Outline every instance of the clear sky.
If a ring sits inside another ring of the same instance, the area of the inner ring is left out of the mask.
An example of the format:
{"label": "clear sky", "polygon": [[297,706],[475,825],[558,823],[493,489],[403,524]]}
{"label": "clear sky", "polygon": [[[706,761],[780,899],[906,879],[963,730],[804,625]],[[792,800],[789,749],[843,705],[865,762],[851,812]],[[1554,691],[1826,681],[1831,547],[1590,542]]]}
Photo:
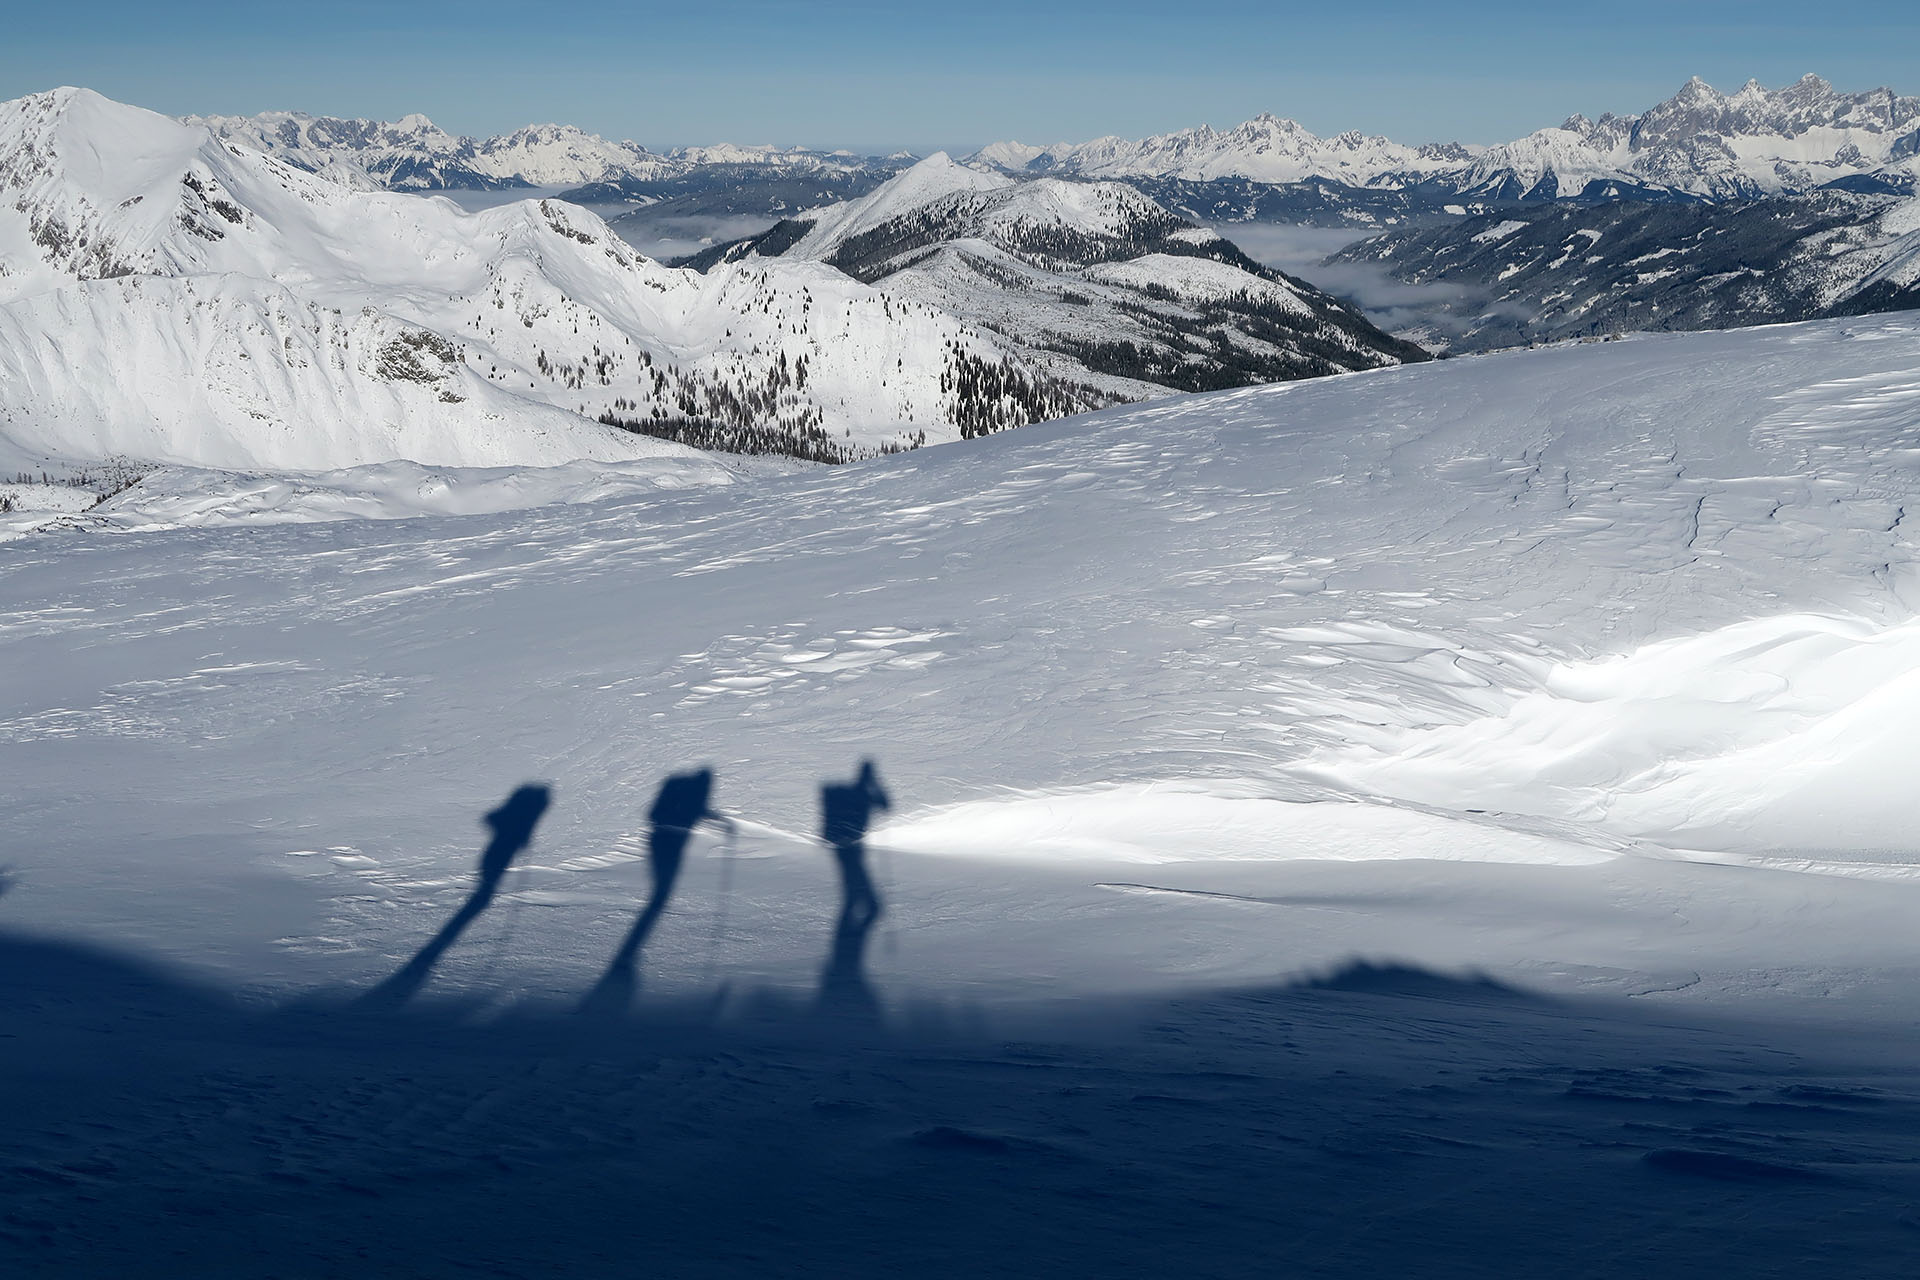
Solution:
{"label": "clear sky", "polygon": [[15,4],[0,22],[0,99],[69,83],[168,113],[249,113],[272,108],[391,119],[417,110],[457,133],[491,134],[532,122],[559,121],[654,146],[724,141],[886,149],[972,146],[1007,137],[1032,142],[1078,141],[1108,133],[1132,137],[1205,123],[1226,126],[1267,110],[1325,134],[1354,128],[1407,141],[1501,141],[1579,113],[1642,111],[1696,74],[1728,92],[1753,77],[1775,87],[1812,70],[1846,90],[1887,86],[1920,95],[1920,2],[1884,0],[1617,0],[1572,4],[1510,0],[1290,4],[1271,0],[951,0],[935,4],[866,0],[685,0],[669,5],[585,0],[549,5],[484,0],[186,1]]}

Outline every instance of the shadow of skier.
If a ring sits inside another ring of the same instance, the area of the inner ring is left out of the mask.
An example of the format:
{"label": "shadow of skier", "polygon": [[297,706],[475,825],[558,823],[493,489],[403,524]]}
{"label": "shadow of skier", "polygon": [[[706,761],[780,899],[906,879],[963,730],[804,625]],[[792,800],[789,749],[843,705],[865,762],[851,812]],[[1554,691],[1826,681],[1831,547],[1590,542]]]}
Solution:
{"label": "shadow of skier", "polygon": [[880,1005],[864,971],[865,953],[872,930],[883,912],[883,905],[867,865],[864,840],[874,812],[890,809],[890,797],[881,785],[873,761],[865,760],[852,783],[828,783],[821,786],[822,838],[830,846],[841,876],[842,905],[819,986],[816,1005],[820,1011],[878,1022]]}
{"label": "shadow of skier", "polygon": [[694,827],[703,821],[712,821],[733,832],[734,823],[710,808],[714,774],[709,768],[669,776],[662,784],[648,815],[651,825],[647,852],[652,884],[650,896],[600,979],[578,1006],[581,1013],[602,1016],[620,1015],[629,1009],[638,986],[638,957],[666,909],[675,888]]}
{"label": "shadow of skier", "polygon": [[498,807],[483,818],[493,834],[480,859],[477,884],[466,902],[429,942],[398,971],[363,996],[359,1003],[369,1007],[390,1007],[406,1002],[423,987],[441,957],[491,904],[514,858],[530,844],[533,832],[550,803],[551,793],[545,785],[530,784],[519,787]]}

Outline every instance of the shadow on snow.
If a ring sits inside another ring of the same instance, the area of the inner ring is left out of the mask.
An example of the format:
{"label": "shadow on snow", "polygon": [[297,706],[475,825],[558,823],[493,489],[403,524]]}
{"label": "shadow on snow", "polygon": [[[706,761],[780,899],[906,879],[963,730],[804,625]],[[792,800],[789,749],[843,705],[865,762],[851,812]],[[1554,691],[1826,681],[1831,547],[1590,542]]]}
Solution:
{"label": "shadow on snow", "polygon": [[1805,1028],[1682,1025],[1623,1003],[1547,999],[1485,979],[1365,960],[1270,987],[976,1009],[912,1003],[885,1011],[865,966],[870,933],[885,911],[864,843],[873,816],[891,802],[871,761],[821,788],[821,838],[838,872],[842,899],[813,998],[759,992],[675,1010],[638,1003],[646,944],[671,903],[695,826],[729,827],[705,768],[665,778],[648,812],[650,891],[602,975],[575,1007],[488,1008],[423,995],[436,965],[490,905],[551,802],[546,787],[523,786],[492,812],[472,891],[448,921],[396,972],[361,997],[263,1009],[131,957],[64,941],[0,932],[0,1271],[30,1276],[395,1275],[631,1276],[990,1274],[1380,1276],[1806,1274],[1907,1276],[1920,1233],[1920,1106],[1901,1066],[1825,1065],[1833,1046]]}

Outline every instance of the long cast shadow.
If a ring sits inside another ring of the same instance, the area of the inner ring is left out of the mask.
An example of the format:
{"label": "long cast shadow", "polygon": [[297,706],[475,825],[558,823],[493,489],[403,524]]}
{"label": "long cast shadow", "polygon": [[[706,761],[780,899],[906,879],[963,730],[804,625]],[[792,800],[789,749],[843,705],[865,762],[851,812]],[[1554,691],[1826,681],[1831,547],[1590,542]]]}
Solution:
{"label": "long cast shadow", "polygon": [[550,790],[543,785],[530,784],[519,787],[498,807],[483,818],[493,834],[480,859],[477,884],[466,902],[429,942],[398,971],[365,994],[358,1003],[366,1007],[390,1007],[406,1002],[423,987],[441,957],[491,904],[514,858],[530,844],[535,827],[551,802]]}
{"label": "long cast shadow", "polygon": [[881,784],[873,761],[864,759],[857,777],[848,783],[828,783],[821,786],[822,838],[831,847],[841,878],[842,904],[816,997],[816,1008],[836,1015],[874,1021],[880,1018],[880,1005],[865,972],[865,955],[871,932],[885,909],[867,865],[864,840],[874,812],[890,809],[890,798]]}
{"label": "long cast shadow", "polygon": [[[272,1011],[126,954],[0,932],[0,1098],[6,1099],[0,1275],[80,1280],[116,1273],[174,1276],[367,1274],[434,1276],[463,1271],[600,1277],[633,1255],[632,1219],[607,1207],[641,1206],[658,1275],[797,1274],[895,1278],[905,1257],[929,1274],[1030,1275],[1036,1257],[1082,1273],[1242,1276],[1270,1270],[1276,1239],[1307,1258],[1306,1275],[1549,1275],[1573,1251],[1645,1280],[1783,1274],[1912,1277],[1911,1181],[1885,1153],[1920,1143],[1920,1103],[1890,1070],[1886,1039],[1850,1059],[1812,1023],[1702,1023],[1605,1000],[1486,999],[1484,984],[1380,964],[1309,983],[1120,998],[1065,1020],[1055,1002],[957,1036],[900,1026],[878,1051],[853,1034],[822,1036],[817,1021],[697,1029],[645,1019],[623,1027],[524,1013],[478,1025],[409,1005],[380,1016],[335,1017],[329,1007]],[[665,1050],[695,1068],[634,1077]],[[1058,1087],[1009,1088],[1042,1065]],[[875,1163],[911,1173],[875,1191]]]}
{"label": "long cast shadow", "polygon": [[693,829],[703,821],[712,821],[732,830],[733,822],[710,808],[714,776],[712,769],[701,769],[669,776],[661,785],[649,813],[650,827],[648,853],[652,885],[650,896],[614,955],[606,971],[581,1002],[579,1013],[612,1017],[626,1012],[631,1006],[639,983],[638,962],[640,953],[667,908],[681,870]]}

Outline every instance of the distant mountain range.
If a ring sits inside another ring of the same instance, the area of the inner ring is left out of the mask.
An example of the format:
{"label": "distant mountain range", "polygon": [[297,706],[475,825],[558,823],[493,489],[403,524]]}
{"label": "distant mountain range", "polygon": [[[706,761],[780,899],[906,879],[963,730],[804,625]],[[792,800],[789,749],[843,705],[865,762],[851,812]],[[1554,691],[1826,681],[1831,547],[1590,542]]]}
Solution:
{"label": "distant mountain range", "polygon": [[913,157],[860,157],[851,153],[729,144],[675,149],[657,154],[632,141],[611,141],[569,125],[543,124],[484,139],[449,134],[418,113],[392,123],[279,111],[247,117],[187,116],[183,123],[205,127],[226,142],[272,155],[301,169],[372,189],[415,191],[533,187],[607,187],[586,197],[618,198],[627,186],[665,181],[703,169],[745,167],[792,172],[856,171],[877,166],[890,173],[913,162]]}
{"label": "distant mountain range", "polygon": [[1093,178],[1201,183],[1243,181],[1279,186],[1318,182],[1376,191],[1412,190],[1485,200],[1611,199],[1633,194],[1697,200],[1748,199],[1834,187],[1891,193],[1912,192],[1920,178],[1920,97],[1901,97],[1886,89],[1843,94],[1815,75],[1773,92],[1753,81],[1727,96],[1695,77],[1670,99],[1639,115],[1579,117],[1498,146],[1475,147],[1452,143],[1413,147],[1353,132],[1322,139],[1292,121],[1264,115],[1224,132],[1205,127],[1134,141],[1108,137],[1083,144],[1035,147],[1007,141],[982,148],[975,161],[1009,172]]}
{"label": "distant mountain range", "polygon": [[[1328,216],[1407,204],[1420,209],[1475,202],[1619,199],[1738,200],[1827,189],[1909,194],[1920,181],[1920,100],[1884,88],[1846,94],[1813,75],[1775,91],[1754,82],[1725,95],[1695,78],[1671,98],[1639,115],[1578,116],[1498,146],[1445,143],[1412,146],[1354,132],[1320,138],[1293,121],[1266,114],[1224,131],[1201,127],[1135,141],[1110,137],[1084,143],[1037,146],[1008,141],[988,145],[963,161],[973,167],[1014,174],[1128,181],[1176,208],[1205,216],[1297,216],[1307,207]],[[870,157],[799,149],[721,146],[654,152],[632,142],[612,142],[567,126],[539,125],[487,140],[449,135],[419,115],[392,124],[275,112],[258,116],[196,118],[222,138],[314,171],[399,191],[528,185],[593,188],[579,198],[652,198],[653,185],[716,168],[867,174],[873,184],[914,162],[911,156]],[[1273,188],[1310,188],[1305,204],[1261,206]]]}

